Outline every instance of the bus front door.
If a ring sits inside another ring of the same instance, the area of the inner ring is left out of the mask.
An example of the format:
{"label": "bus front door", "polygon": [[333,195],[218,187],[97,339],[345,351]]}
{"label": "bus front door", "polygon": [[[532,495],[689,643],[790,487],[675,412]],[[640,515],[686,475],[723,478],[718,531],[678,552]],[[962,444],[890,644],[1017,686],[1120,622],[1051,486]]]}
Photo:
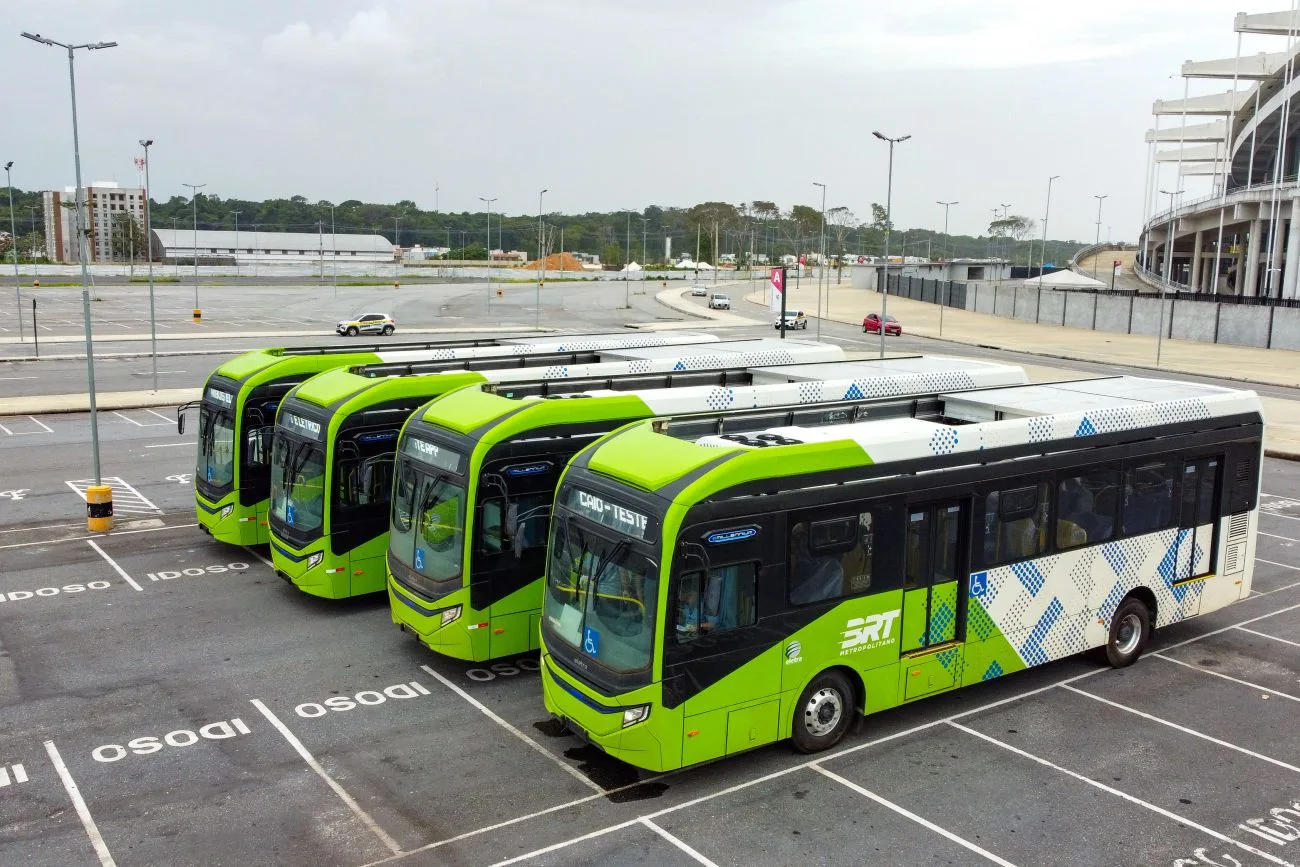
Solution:
{"label": "bus front door", "polygon": [[964,568],[966,541],[964,507],[961,503],[942,503],[909,508],[906,530],[906,565],[900,638],[901,668],[901,699],[908,700],[955,686],[960,680],[961,655],[956,645],[966,611],[957,585]]}
{"label": "bus front door", "polygon": [[[1186,461],[1184,468],[1181,490],[1180,517],[1176,545],[1174,582],[1203,577],[1212,571],[1215,560],[1215,532],[1218,526],[1216,500],[1221,464],[1220,457],[1212,457]],[[1186,614],[1196,614],[1195,609]]]}

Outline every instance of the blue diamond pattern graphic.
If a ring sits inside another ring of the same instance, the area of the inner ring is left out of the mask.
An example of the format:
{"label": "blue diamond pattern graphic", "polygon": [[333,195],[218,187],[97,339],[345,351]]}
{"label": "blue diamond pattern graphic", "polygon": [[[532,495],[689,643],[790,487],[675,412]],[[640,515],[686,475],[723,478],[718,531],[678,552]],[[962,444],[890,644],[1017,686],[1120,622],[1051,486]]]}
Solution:
{"label": "blue diamond pattern graphic", "polygon": [[1080,437],[1094,435],[1097,433],[1097,428],[1090,419],[1085,416],[1076,430],[1075,436]]}
{"label": "blue diamond pattern graphic", "polygon": [[681,361],[678,361],[673,368],[674,371],[683,371],[687,369],[685,363]]}
{"label": "blue diamond pattern graphic", "polygon": [[1049,658],[1042,646],[1043,641],[1051,629],[1064,612],[1063,606],[1058,598],[1053,598],[1049,605],[1020,648],[1020,654],[1028,666],[1048,662]]}
{"label": "blue diamond pattern graphic", "polygon": [[1000,676],[1004,673],[1004,670],[998,661],[994,661],[985,671],[981,679],[985,681],[993,679]]}
{"label": "blue diamond pattern graphic", "polygon": [[1109,621],[1112,618],[1117,607],[1124,595],[1124,587],[1122,582],[1116,582],[1104,600],[1098,613],[1100,618],[1105,621]]}
{"label": "blue diamond pattern graphic", "polygon": [[955,613],[946,602],[932,613],[927,640],[927,644],[941,643],[947,639],[948,630],[955,620]]}
{"label": "blue diamond pattern graphic", "polygon": [[1115,543],[1108,543],[1102,547],[1102,554],[1104,558],[1118,576],[1124,573],[1127,563],[1127,558],[1120,546]]}
{"label": "blue diamond pattern graphic", "polygon": [[859,400],[864,398],[864,394],[857,384],[853,383],[845,393],[843,399],[846,400]]}
{"label": "blue diamond pattern graphic", "polygon": [[940,652],[937,656],[939,662],[945,670],[951,670],[958,657],[957,649],[955,649]]}
{"label": "blue diamond pattern graphic", "polygon": [[1012,571],[1029,593],[1031,597],[1035,597],[1045,583],[1044,577],[1039,567],[1033,561],[1014,564],[1010,567]]}

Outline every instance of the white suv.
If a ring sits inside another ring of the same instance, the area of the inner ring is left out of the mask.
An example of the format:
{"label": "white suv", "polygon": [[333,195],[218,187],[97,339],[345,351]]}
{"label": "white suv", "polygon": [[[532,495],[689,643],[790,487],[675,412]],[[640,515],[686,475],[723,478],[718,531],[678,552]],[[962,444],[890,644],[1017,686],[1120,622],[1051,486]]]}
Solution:
{"label": "white suv", "polygon": [[715,292],[709,296],[708,305],[709,309],[731,309],[729,296],[725,294]]}

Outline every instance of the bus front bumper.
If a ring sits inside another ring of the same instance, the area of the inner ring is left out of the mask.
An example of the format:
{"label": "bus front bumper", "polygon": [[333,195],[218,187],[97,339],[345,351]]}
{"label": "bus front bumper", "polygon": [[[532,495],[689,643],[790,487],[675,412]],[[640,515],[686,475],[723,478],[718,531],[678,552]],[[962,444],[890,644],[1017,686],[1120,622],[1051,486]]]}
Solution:
{"label": "bus front bumper", "polygon": [[305,593],[331,599],[346,598],[349,594],[349,577],[346,573],[346,565],[326,569],[323,541],[301,550],[292,548],[272,537],[270,546],[272,561],[276,574]]}
{"label": "bus front bumper", "polygon": [[237,506],[237,494],[233,492],[217,501],[210,500],[195,491],[196,518],[201,529],[218,541],[236,545],[252,545],[267,542],[266,526],[259,525],[257,509],[250,510]]}
{"label": "bus front bumper", "polygon": [[646,770],[665,771],[681,767],[680,756],[673,758],[665,755],[665,745],[655,733],[653,726],[656,721],[653,706],[648,717],[640,722],[624,726],[625,711],[648,703],[634,701],[633,696],[647,697],[652,688],[642,688],[624,698],[625,703],[616,705],[608,699],[594,697],[582,686],[559,670],[549,654],[542,652],[541,672],[544,704],[547,710],[579,738],[617,759]]}
{"label": "bus front bumper", "polygon": [[445,656],[466,661],[483,661],[489,657],[489,629],[479,627],[476,616],[467,606],[468,594],[464,589],[454,591],[435,602],[423,599],[404,589],[390,574],[387,581],[391,618],[398,627],[414,636],[420,643]]}

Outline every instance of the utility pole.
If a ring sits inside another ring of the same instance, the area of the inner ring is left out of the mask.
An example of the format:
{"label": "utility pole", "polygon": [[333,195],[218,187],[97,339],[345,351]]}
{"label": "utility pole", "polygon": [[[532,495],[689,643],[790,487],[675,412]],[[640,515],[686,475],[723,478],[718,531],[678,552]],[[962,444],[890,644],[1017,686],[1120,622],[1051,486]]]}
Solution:
{"label": "utility pole", "polygon": [[197,315],[200,311],[198,295],[198,267],[197,226],[197,191],[208,184],[193,184],[183,183],[182,185],[192,188],[193,226],[193,254],[194,276],[194,310]]}
{"label": "utility pole", "polygon": [[240,210],[231,211],[234,217],[234,222],[235,244],[234,243],[235,252],[234,261],[237,279],[239,275],[239,267],[238,263],[239,253],[239,215],[243,212]]}
{"label": "utility pole", "polygon": [[879,332],[880,338],[880,357],[883,359],[887,316],[888,279],[889,257],[888,253],[892,227],[891,223],[892,203],[892,166],[894,145],[910,139],[911,134],[895,138],[888,137],[877,131],[873,131],[873,136],[889,144],[889,152],[887,192],[885,246],[884,267],[884,283],[882,289],[882,306]]}
{"label": "utility pole", "polygon": [[[1096,223],[1096,232],[1095,236],[1094,247],[1099,246],[1100,242],[1100,232],[1102,208],[1102,202],[1109,195],[1093,195],[1098,201],[1098,215]],[[1094,280],[1097,276],[1097,264],[1099,256],[1098,251],[1094,250]]]}
{"label": "utility pole", "polygon": [[[11,230],[11,243],[14,266],[15,294],[17,307],[20,344],[22,340],[22,306],[20,290],[21,282],[18,261],[18,239],[15,226],[13,199],[13,189],[10,171],[14,161],[9,161],[4,166],[7,180]],[[34,323],[33,330],[35,338],[36,327]]]}
{"label": "utility pole", "polygon": [[825,247],[825,216],[826,184],[813,181],[813,185],[821,188],[822,192],[821,217],[821,227],[819,245],[819,277],[817,285],[818,298],[817,329],[816,339],[820,341],[821,337],[822,303],[822,292],[826,266]]}
{"label": "utility pole", "polygon": [[145,190],[145,215],[149,289],[150,319],[150,332],[153,391],[158,392],[158,382],[156,340],[155,293],[153,267],[150,191],[149,158],[149,149],[154,140],[139,140],[144,152]]}

